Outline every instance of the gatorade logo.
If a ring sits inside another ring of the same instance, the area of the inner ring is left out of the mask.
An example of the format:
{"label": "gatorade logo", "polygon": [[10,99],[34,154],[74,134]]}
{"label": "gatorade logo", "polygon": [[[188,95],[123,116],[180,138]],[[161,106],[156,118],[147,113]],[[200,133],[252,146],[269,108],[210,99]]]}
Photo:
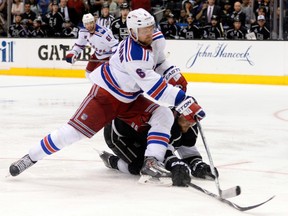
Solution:
{"label": "gatorade logo", "polygon": [[0,44],[0,62],[14,62],[13,49],[13,43],[15,42],[10,41],[12,42],[2,41]]}

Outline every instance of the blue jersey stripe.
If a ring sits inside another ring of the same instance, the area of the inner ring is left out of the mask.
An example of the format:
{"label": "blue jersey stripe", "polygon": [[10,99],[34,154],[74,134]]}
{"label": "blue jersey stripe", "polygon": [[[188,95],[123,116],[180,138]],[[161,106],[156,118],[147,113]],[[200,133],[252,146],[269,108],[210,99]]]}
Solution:
{"label": "blue jersey stripe", "polygon": [[159,99],[163,94],[167,87],[167,84],[158,94],[156,97],[154,97],[155,100],[159,100]]}
{"label": "blue jersey stripe", "polygon": [[164,133],[156,132],[150,132],[150,134],[149,132],[147,136],[162,136],[169,139],[170,137],[170,135]]}
{"label": "blue jersey stripe", "polygon": [[163,81],[163,80],[161,77],[156,84],[147,92],[148,95],[152,95],[152,94],[158,87]]}
{"label": "blue jersey stripe", "polygon": [[147,145],[152,144],[158,144],[162,145],[166,147],[168,147],[168,143],[164,142],[165,141],[155,140],[151,140],[147,142]]}
{"label": "blue jersey stripe", "polygon": [[53,153],[49,151],[46,147],[44,143],[44,141],[42,138],[41,142],[41,146],[43,150],[46,154],[50,155]]}
{"label": "blue jersey stripe", "polygon": [[51,138],[51,134],[49,134],[48,137],[47,137],[50,145],[54,150],[59,151],[60,149],[56,147],[56,146],[52,140]]}

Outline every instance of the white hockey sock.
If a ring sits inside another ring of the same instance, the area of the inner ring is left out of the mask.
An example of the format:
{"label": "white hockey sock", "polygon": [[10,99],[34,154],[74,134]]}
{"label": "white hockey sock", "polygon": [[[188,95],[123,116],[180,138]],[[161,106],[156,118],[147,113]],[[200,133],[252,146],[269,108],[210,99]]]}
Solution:
{"label": "white hockey sock", "polygon": [[166,146],[157,144],[149,144],[146,149],[145,154],[146,157],[150,156],[154,157],[159,161],[163,162],[164,160],[164,158],[167,148]]}
{"label": "white hockey sock", "polygon": [[148,123],[149,123],[151,127],[148,133],[147,140],[147,147],[145,152],[145,156],[149,156],[154,157],[159,161],[163,162],[168,145],[170,136],[170,131],[174,121],[174,117],[170,109],[166,107],[161,107],[162,106],[159,107],[153,111],[153,114],[150,119]]}
{"label": "white hockey sock", "polygon": [[121,172],[128,174],[130,174],[128,167],[128,164],[124,161],[121,159],[119,159],[117,163],[118,170]]}
{"label": "white hockey sock", "polygon": [[69,145],[86,137],[81,133],[73,127],[70,125],[66,124],[49,134],[41,140],[39,144],[36,145],[29,150],[29,155],[32,161],[37,161],[42,159],[46,156],[54,153],[60,150],[64,147]]}

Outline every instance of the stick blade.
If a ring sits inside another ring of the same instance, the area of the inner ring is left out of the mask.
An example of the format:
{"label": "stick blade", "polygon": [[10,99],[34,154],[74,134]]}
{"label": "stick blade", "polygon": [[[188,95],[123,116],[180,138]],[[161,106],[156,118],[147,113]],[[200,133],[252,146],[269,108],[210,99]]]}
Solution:
{"label": "stick blade", "polygon": [[241,190],[240,186],[236,186],[225,190],[221,190],[220,193],[220,197],[225,199],[235,197],[241,194]]}

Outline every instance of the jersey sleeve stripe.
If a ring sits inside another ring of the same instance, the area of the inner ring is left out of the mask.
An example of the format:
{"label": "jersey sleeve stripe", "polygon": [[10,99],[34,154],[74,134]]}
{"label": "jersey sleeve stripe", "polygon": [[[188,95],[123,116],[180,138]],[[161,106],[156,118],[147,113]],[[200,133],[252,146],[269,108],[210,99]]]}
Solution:
{"label": "jersey sleeve stripe", "polygon": [[149,95],[155,99],[156,99],[156,100],[160,98],[164,91],[167,87],[167,85],[166,81],[161,78],[159,80],[147,93]]}
{"label": "jersey sleeve stripe", "polygon": [[164,37],[161,31],[157,31],[159,32],[155,32],[153,35],[153,41],[158,40],[156,39],[164,38]]}

